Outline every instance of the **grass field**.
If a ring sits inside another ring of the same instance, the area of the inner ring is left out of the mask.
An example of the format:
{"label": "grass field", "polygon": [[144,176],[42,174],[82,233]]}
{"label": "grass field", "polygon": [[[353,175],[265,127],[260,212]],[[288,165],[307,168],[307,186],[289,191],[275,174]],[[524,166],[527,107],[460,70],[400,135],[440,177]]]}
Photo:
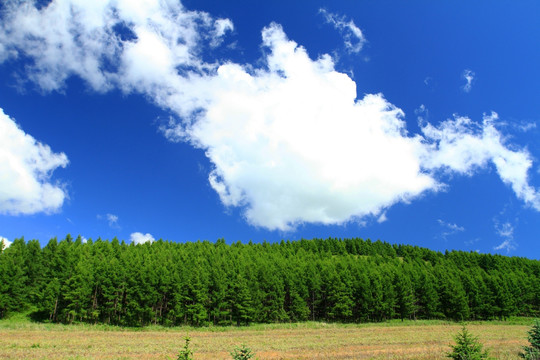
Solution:
{"label": "grass field", "polygon": [[[244,343],[254,351],[258,359],[444,359],[454,336],[461,328],[460,324],[437,321],[413,321],[355,325],[313,323],[266,325],[255,325],[243,328],[185,328],[150,327],[142,329],[130,329],[107,326],[40,324],[17,318],[0,321],[0,359],[176,359],[178,353],[184,344],[184,337],[189,334],[195,359],[231,359],[230,350]],[[523,345],[527,345],[527,331],[532,323],[532,319],[515,319],[507,322],[478,322],[466,324],[469,331],[477,336],[495,359],[518,359],[517,355]]]}

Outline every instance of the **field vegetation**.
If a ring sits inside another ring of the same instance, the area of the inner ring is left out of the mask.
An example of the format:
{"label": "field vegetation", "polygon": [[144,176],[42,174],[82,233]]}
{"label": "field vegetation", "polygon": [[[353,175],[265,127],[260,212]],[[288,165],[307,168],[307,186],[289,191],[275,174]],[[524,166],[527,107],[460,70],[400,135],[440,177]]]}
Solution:
{"label": "field vegetation", "polygon": [[[86,324],[70,325],[37,323],[25,320],[21,316],[0,321],[0,359],[174,359],[185,344],[184,339],[188,334],[194,359],[231,359],[231,351],[243,343],[250,348],[258,359],[445,359],[456,334],[462,328],[459,323],[440,321],[395,321],[373,324],[332,324],[315,322],[280,324],[261,324],[242,327],[219,327],[211,326],[202,328],[150,326],[143,328],[129,328],[106,325],[90,325]],[[527,343],[527,334],[533,319],[516,318],[503,322],[498,321],[469,323],[467,327],[478,339],[494,359],[519,359],[518,354]]]}

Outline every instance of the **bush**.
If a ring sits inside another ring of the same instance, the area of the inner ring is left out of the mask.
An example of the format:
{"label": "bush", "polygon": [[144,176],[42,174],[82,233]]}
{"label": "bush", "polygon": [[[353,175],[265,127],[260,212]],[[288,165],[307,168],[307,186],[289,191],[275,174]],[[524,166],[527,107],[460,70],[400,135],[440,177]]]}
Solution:
{"label": "bush", "polygon": [[253,358],[254,354],[250,348],[245,345],[241,345],[241,347],[238,347],[234,349],[231,353],[232,356],[234,360],[248,360]]}
{"label": "bush", "polygon": [[529,360],[540,360],[540,321],[536,319],[531,329],[528,333],[528,339],[531,345],[529,346],[523,347],[523,352],[519,354],[520,357]]}
{"label": "bush", "polygon": [[465,326],[460,330],[462,331],[455,336],[456,345],[451,345],[452,351],[449,353],[447,353],[447,357],[457,360],[480,360],[489,359],[487,350],[483,350],[483,346],[478,342],[478,338],[469,333]]}

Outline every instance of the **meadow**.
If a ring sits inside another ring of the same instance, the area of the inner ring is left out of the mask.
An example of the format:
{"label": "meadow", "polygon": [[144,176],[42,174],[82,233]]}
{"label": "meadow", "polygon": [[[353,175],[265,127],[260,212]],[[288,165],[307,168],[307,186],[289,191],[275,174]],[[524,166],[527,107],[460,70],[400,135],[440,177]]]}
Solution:
{"label": "meadow", "polygon": [[[454,322],[432,321],[395,321],[373,324],[332,324],[312,322],[287,324],[253,325],[245,327],[179,327],[169,328],[153,326],[141,328],[129,328],[101,325],[71,325],[36,323],[20,318],[0,320],[0,359],[175,359],[184,344],[184,336],[189,335],[195,359],[231,359],[230,352],[236,347],[244,344],[251,348],[259,359],[444,359],[455,334],[460,330],[462,325]],[[523,345],[527,345],[527,331],[532,323],[531,319],[516,318],[505,322],[473,322],[466,324],[469,331],[476,336],[495,359],[518,359],[518,353]]]}

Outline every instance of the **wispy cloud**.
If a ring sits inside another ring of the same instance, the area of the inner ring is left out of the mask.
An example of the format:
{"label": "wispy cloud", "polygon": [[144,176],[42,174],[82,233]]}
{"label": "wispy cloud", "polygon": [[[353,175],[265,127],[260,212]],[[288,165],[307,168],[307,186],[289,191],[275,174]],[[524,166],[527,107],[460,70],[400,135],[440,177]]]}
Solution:
{"label": "wispy cloud", "polygon": [[359,27],[351,20],[347,20],[345,16],[340,16],[336,14],[330,12],[323,8],[319,9],[319,13],[323,15],[327,23],[331,24],[340,32],[343,37],[347,51],[351,53],[359,53],[362,49],[364,45],[367,41],[363,33]]}
{"label": "wispy cloud", "polygon": [[388,220],[386,212],[384,212],[378,217],[377,221],[378,223],[382,223],[387,221]]}
{"label": "wispy cloud", "polygon": [[471,91],[473,83],[475,79],[475,73],[472,71],[468,69],[467,69],[463,71],[462,76],[462,78],[467,82],[464,84],[462,88],[464,92],[468,93]]}
{"label": "wispy cloud", "polygon": [[212,35],[212,39],[210,43],[211,47],[216,47],[222,44],[224,36],[229,32],[234,30],[234,26],[233,22],[229,19],[217,19],[214,23],[214,30]]}
{"label": "wispy cloud", "polygon": [[[464,244],[468,246],[472,246],[480,241],[480,238],[475,238],[471,239],[464,241]],[[476,250],[477,252],[480,250]]]}
{"label": "wispy cloud", "polygon": [[442,229],[442,232],[440,233],[440,237],[445,240],[450,236],[465,231],[465,228],[454,223],[450,223],[440,219],[437,220]]}
{"label": "wispy cloud", "polygon": [[537,123],[535,122],[521,122],[513,125],[520,131],[525,133],[537,128]]}
{"label": "wispy cloud", "polygon": [[130,235],[130,241],[134,243],[135,244],[151,243],[155,241],[154,237],[152,235],[148,233],[144,234],[139,232],[135,232]]}
{"label": "wispy cloud", "polygon": [[107,215],[106,213],[106,217],[109,224],[109,226],[114,227],[112,226],[117,226],[119,218],[117,215],[112,214],[108,213]]}
{"label": "wispy cloud", "polygon": [[500,224],[498,223],[495,224],[495,230],[498,236],[502,238],[503,242],[498,245],[494,247],[494,250],[504,250],[508,253],[513,250],[515,250],[517,245],[514,240],[514,228],[512,224],[508,222]]}
{"label": "wispy cloud", "polygon": [[98,220],[106,220],[110,228],[118,228],[119,226],[118,224],[119,218],[117,215],[109,213],[108,213],[104,215],[102,215],[98,214],[97,217]]}
{"label": "wispy cloud", "polygon": [[512,188],[516,195],[526,203],[540,212],[540,193],[528,182],[528,173],[532,166],[532,158],[526,149],[518,149],[514,146],[509,147],[505,143],[502,135],[495,126],[499,116],[495,113],[484,115],[484,120],[482,125],[472,122],[469,118],[456,116],[453,120],[448,120],[442,123],[436,128],[428,123],[422,130],[425,136],[433,142],[423,162],[424,167],[428,169],[448,171],[467,175],[471,175],[479,169],[485,168],[488,164],[493,163],[501,180]]}

